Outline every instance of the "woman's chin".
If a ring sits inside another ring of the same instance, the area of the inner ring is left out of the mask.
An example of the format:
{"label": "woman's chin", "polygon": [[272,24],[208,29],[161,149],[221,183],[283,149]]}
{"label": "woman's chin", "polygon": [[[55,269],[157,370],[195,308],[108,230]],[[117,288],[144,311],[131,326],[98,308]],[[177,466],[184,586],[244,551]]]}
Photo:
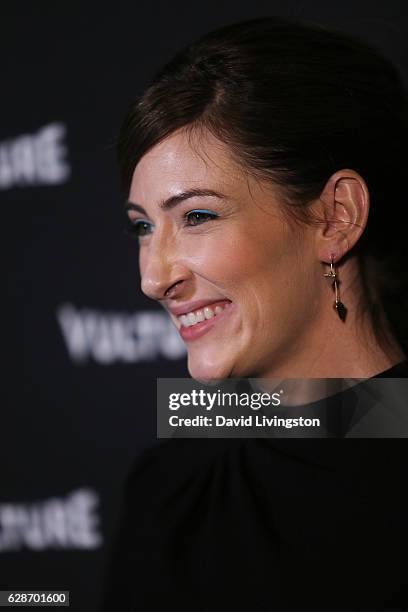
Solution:
{"label": "woman's chin", "polygon": [[232,364],[226,363],[207,363],[188,357],[188,370],[191,377],[201,383],[208,385],[214,385],[225,379],[229,378],[232,370]]}

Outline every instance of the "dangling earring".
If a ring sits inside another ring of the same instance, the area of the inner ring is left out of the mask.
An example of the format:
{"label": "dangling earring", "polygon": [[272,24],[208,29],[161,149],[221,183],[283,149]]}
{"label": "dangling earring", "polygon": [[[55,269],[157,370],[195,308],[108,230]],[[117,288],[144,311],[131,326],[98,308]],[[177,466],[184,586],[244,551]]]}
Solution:
{"label": "dangling earring", "polygon": [[340,300],[339,295],[339,282],[337,278],[337,273],[334,267],[334,260],[333,255],[331,255],[330,270],[329,272],[324,274],[325,277],[332,279],[332,286],[335,292],[335,301],[332,307],[336,310],[339,317],[344,323],[347,313],[347,309],[344,305]]}

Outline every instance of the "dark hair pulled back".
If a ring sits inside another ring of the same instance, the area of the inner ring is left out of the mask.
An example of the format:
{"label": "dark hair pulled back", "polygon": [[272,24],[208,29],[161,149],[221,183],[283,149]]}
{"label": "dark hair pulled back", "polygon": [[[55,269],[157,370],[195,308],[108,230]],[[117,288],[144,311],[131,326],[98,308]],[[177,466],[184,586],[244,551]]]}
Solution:
{"label": "dark hair pulled back", "polygon": [[207,129],[230,147],[232,154],[248,171],[270,180],[282,189],[289,209],[300,220],[307,221],[307,205],[320,195],[329,177],[338,170],[348,168],[357,171],[367,183],[371,201],[368,225],[353,251],[358,258],[363,290],[362,313],[368,310],[379,342],[386,349],[388,323],[404,350],[408,354],[408,284],[405,255],[405,228],[402,222],[406,206],[403,188],[407,171],[405,150],[408,143],[407,96],[397,70],[379,51],[345,34],[316,25],[270,17],[233,24],[207,34],[181,51],[156,75],[151,84],[131,107],[122,126],[118,146],[119,161],[124,188],[128,192],[135,165],[149,149],[179,128]]}

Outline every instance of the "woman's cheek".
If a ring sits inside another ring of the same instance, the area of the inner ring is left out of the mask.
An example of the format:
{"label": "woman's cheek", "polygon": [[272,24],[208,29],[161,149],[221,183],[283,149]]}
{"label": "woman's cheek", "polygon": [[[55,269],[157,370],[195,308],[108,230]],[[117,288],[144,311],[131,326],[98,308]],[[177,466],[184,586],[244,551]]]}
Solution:
{"label": "woman's cheek", "polygon": [[248,243],[244,236],[228,233],[222,235],[218,234],[207,241],[202,241],[199,246],[195,246],[194,250],[191,254],[191,265],[209,279],[212,277],[221,279],[230,286],[242,285],[245,280],[244,276],[250,274],[255,274],[259,266],[255,245]]}

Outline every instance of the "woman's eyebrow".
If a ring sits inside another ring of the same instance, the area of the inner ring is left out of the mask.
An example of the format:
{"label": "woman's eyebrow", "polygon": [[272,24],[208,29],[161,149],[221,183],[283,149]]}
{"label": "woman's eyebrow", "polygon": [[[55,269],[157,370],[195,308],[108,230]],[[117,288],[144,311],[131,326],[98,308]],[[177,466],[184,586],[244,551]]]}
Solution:
{"label": "woman's eyebrow", "polygon": [[[173,208],[181,202],[194,197],[215,197],[221,199],[225,198],[224,194],[208,189],[202,189],[194,188],[169,197],[159,204],[159,208],[162,210],[168,210]],[[143,214],[147,214],[144,208],[139,204],[126,201],[125,204],[125,211],[134,210]]]}

